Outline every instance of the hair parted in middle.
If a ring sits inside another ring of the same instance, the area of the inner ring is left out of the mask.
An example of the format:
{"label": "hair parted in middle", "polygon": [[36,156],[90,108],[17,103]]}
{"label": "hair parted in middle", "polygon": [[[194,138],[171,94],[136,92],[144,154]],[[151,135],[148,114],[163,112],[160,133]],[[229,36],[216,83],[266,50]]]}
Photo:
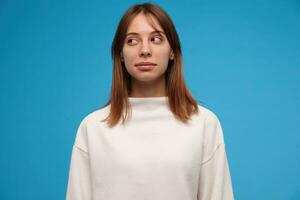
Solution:
{"label": "hair parted in middle", "polygon": [[127,30],[131,22],[138,14],[143,13],[147,18],[152,27],[157,30],[152,20],[152,17],[156,19],[164,31],[174,56],[174,59],[169,60],[168,66],[165,75],[166,92],[168,97],[168,101],[170,109],[176,118],[184,122],[188,121],[193,113],[198,113],[199,109],[196,101],[192,96],[187,87],[183,75],[183,69],[182,54],[180,42],[176,29],[169,15],[160,7],[151,3],[145,3],[141,4],[136,4],[129,8],[122,17],[119,23],[112,43],[111,52],[113,63],[113,73],[110,98],[108,102],[104,105],[106,106],[110,104],[110,113],[103,121],[107,121],[107,124],[111,127],[117,124],[121,117],[123,118],[123,124],[128,116],[128,111],[131,111],[130,105],[128,100],[131,90],[131,76],[127,71],[122,60],[122,51],[126,37]]}

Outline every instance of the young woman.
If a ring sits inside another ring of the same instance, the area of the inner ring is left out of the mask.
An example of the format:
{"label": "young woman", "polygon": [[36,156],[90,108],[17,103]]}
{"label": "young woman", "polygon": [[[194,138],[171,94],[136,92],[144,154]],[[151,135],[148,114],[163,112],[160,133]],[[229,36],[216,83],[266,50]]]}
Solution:
{"label": "young woman", "polygon": [[214,200],[233,200],[232,183],[226,156],[224,140],[221,125],[216,115],[211,111],[197,104],[188,90],[183,77],[182,58],[180,43],[175,27],[166,12],[159,7],[148,2],[130,7],[123,16],[118,26],[112,45],[112,54],[114,67],[113,72],[111,95],[110,99],[106,105],[85,117],[80,124],[73,147],[66,198],[70,200]]}

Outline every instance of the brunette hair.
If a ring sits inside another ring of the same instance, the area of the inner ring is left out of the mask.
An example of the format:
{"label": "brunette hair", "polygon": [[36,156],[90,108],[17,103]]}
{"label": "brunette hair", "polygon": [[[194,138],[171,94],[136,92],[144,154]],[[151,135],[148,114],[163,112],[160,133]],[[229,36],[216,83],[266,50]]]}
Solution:
{"label": "brunette hair", "polygon": [[[123,117],[122,124],[125,121],[128,115],[128,110],[131,110],[128,98],[131,91],[131,77],[124,66],[124,64],[121,59],[121,54],[126,36],[127,29],[130,23],[139,13],[143,12],[150,21],[152,16],[157,20],[164,31],[174,55],[174,59],[169,61],[167,69],[165,73],[166,87],[166,91],[168,98],[169,107],[175,117],[184,122],[188,121],[193,113],[198,113],[199,109],[196,101],[192,96],[187,88],[183,75],[183,68],[181,47],[179,38],[173,22],[166,12],[159,6],[149,3],[144,3],[142,4],[136,4],[129,8],[122,17],[119,23],[112,43],[111,52],[113,63],[113,74],[110,98],[104,107],[110,104],[110,113],[103,121],[107,121],[108,126],[112,127],[117,124],[121,117]],[[125,106],[125,115],[123,115],[123,110]]]}

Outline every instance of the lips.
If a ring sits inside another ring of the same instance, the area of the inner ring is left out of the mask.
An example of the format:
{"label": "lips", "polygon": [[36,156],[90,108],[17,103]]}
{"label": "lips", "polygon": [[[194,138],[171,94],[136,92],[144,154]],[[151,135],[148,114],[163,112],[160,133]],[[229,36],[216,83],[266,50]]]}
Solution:
{"label": "lips", "polygon": [[152,69],[157,65],[155,63],[147,62],[141,62],[134,65],[140,70],[145,71],[147,71]]}

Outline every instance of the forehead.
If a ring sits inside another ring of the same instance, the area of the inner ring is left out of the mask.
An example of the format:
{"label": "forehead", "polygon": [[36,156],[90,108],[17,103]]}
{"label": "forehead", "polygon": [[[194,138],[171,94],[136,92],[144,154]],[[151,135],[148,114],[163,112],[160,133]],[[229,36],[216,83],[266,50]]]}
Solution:
{"label": "forehead", "polygon": [[156,30],[164,32],[156,18],[149,14],[150,15],[145,15],[144,13],[140,13],[136,16],[135,16],[129,25],[127,31],[127,33],[131,32],[142,33],[152,32]]}

